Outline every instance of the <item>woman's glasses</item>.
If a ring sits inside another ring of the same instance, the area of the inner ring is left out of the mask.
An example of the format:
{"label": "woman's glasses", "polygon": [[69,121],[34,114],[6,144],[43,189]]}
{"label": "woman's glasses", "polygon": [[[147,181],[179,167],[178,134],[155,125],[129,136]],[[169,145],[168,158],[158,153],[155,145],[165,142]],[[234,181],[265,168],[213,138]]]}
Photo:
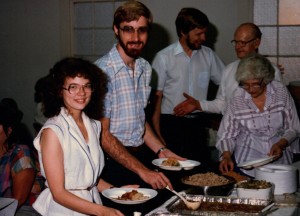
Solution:
{"label": "woman's glasses", "polygon": [[255,89],[260,89],[262,87],[263,83],[263,79],[258,83],[248,84],[241,82],[239,83],[239,87],[245,89],[245,90],[249,90],[250,88]]}
{"label": "woman's glasses", "polygon": [[90,93],[94,91],[93,87],[91,83],[86,84],[82,85],[76,84],[70,84],[68,87],[68,88],[63,87],[63,89],[68,91],[71,94],[77,94],[81,88],[82,88],[85,93]]}

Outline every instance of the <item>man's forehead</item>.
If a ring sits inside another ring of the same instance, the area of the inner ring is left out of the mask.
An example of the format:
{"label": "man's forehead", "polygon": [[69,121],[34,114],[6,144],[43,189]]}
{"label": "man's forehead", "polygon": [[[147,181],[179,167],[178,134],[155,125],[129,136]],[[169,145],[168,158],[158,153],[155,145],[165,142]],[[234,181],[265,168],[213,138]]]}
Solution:
{"label": "man's forehead", "polygon": [[120,25],[125,26],[139,27],[144,26],[148,26],[148,22],[147,19],[143,16],[140,17],[136,20],[128,21],[130,22],[125,21],[121,22]]}
{"label": "man's forehead", "polygon": [[238,28],[235,33],[234,35],[235,37],[242,36],[253,36],[253,32],[251,28],[246,26],[245,26]]}
{"label": "man's forehead", "polygon": [[193,29],[195,32],[207,32],[207,27],[201,28],[199,27],[197,27]]}

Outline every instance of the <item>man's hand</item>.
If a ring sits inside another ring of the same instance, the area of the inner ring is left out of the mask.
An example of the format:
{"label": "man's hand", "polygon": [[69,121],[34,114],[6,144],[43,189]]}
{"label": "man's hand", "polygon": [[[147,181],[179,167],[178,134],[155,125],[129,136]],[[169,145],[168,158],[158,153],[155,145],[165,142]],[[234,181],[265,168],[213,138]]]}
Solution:
{"label": "man's hand", "polygon": [[174,109],[174,115],[179,116],[183,116],[188,114],[196,110],[198,110],[202,111],[200,104],[200,102],[186,93],[183,93],[183,96],[187,99],[177,105]]}
{"label": "man's hand", "polygon": [[168,178],[161,172],[151,171],[153,170],[149,170],[146,172],[144,172],[139,175],[143,180],[145,182],[151,185],[153,189],[163,189],[167,186],[168,186],[173,189],[172,185]]}
{"label": "man's hand", "polygon": [[273,144],[270,150],[270,153],[267,155],[272,156],[273,156],[277,155],[276,159],[278,159],[282,154],[284,150],[288,144],[288,141],[284,139],[280,139],[277,143]]}
{"label": "man's hand", "polygon": [[158,157],[161,158],[170,158],[170,157],[174,158],[178,160],[186,160],[186,158],[184,158],[180,156],[179,156],[170,150],[166,148],[167,149],[165,149],[159,153]]}

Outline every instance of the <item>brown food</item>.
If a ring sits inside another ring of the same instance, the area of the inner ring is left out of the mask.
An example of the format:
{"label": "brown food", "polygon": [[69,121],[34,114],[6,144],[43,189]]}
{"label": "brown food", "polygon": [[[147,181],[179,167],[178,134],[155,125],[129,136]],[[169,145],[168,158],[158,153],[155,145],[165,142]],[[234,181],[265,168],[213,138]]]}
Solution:
{"label": "brown food", "polygon": [[[245,204],[229,203],[209,202],[202,202],[200,206],[197,210],[198,211],[211,211],[230,212],[236,212],[253,213],[257,213],[261,211],[265,206],[263,205],[253,205]],[[189,210],[186,206],[181,200],[180,203],[180,204],[176,206],[177,211],[178,210],[182,210],[184,209]]]}
{"label": "brown food", "polygon": [[251,181],[242,182],[237,185],[238,188],[253,189],[266,189],[272,187],[272,184],[271,183],[264,180],[249,180]]}
{"label": "brown food", "polygon": [[223,173],[223,175],[233,177],[236,181],[237,182],[248,180],[248,177],[241,175],[233,171],[228,171],[230,172]]}
{"label": "brown food", "polygon": [[224,176],[220,176],[216,174],[211,172],[206,172],[208,173],[193,174],[195,175],[189,176],[184,180],[185,185],[186,184],[197,186],[216,186],[225,185],[231,182],[226,178]]}
{"label": "brown food", "polygon": [[168,159],[163,161],[162,164],[164,166],[180,166],[180,164],[177,159],[173,158],[168,158]]}
{"label": "brown food", "polygon": [[145,196],[141,193],[136,190],[132,190],[132,191],[124,193],[121,197],[118,197],[119,200],[132,200],[130,201],[142,200],[147,198],[149,198]]}

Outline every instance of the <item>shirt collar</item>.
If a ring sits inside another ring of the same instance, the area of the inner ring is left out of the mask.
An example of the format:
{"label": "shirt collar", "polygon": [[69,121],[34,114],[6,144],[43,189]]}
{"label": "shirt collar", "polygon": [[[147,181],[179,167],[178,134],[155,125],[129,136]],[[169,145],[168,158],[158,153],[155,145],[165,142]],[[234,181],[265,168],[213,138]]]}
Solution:
{"label": "shirt collar", "polygon": [[[185,53],[181,44],[180,45],[179,39],[176,43],[175,48],[174,55],[177,55],[182,53],[186,54]],[[194,50],[192,51],[192,55],[196,54],[201,48],[198,50]]]}
{"label": "shirt collar", "polygon": [[[111,60],[109,63],[110,66],[114,67],[114,71],[117,73],[123,70],[124,69],[128,70],[129,68],[124,62],[119,53],[117,49],[117,44],[114,44],[114,45],[109,55]],[[141,65],[141,59],[142,58],[138,57],[135,62],[135,71],[140,71]]]}

